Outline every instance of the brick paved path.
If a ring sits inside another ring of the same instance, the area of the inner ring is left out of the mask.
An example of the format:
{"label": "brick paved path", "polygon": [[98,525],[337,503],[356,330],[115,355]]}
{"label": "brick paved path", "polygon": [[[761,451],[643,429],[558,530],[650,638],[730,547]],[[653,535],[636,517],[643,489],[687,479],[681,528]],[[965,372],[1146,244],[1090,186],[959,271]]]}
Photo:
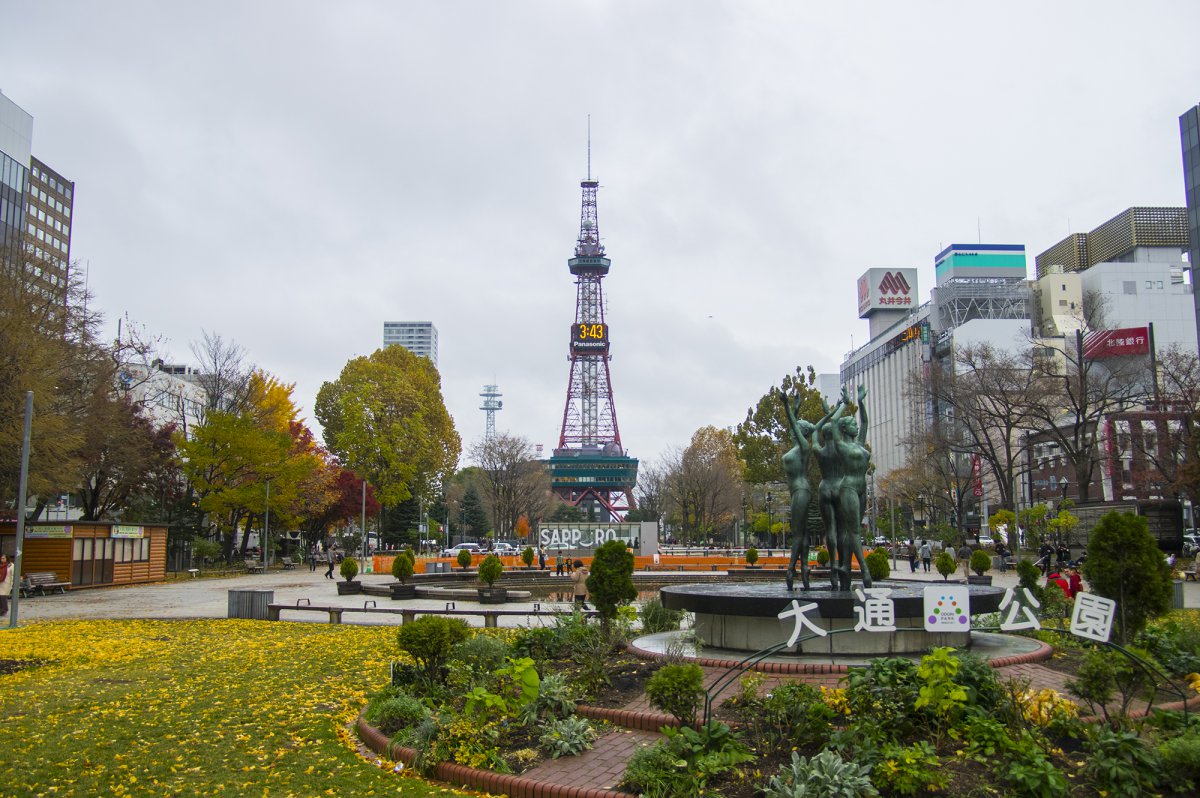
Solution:
{"label": "brick paved path", "polygon": [[[616,789],[622,777],[629,759],[637,749],[654,744],[662,736],[654,732],[642,732],[618,728],[606,733],[596,741],[594,748],[578,756],[549,760],[521,775],[531,779],[548,783]],[[812,684],[836,687],[840,676],[836,674],[807,674],[801,677],[767,675],[759,691],[764,692],[785,681],[799,679]],[[658,713],[643,694],[621,708],[629,711]],[[738,679],[734,679],[731,684],[723,688],[714,701],[715,707],[740,690]],[[725,669],[705,667],[704,685],[706,689],[725,674]]]}
{"label": "brick paved path", "polygon": [[544,782],[582,787],[597,787],[615,790],[622,777],[629,759],[637,749],[651,745],[661,736],[657,733],[636,731],[616,728],[601,736],[596,742],[594,748],[577,756],[548,760],[522,775],[527,778]]}

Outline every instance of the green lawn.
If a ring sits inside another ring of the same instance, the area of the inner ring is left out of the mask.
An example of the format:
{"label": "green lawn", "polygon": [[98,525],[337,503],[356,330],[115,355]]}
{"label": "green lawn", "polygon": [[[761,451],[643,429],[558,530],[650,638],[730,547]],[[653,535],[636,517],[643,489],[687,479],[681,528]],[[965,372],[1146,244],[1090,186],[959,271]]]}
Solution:
{"label": "green lawn", "polygon": [[320,795],[469,795],[390,772],[390,762],[380,767],[361,757],[347,728],[371,692],[386,683],[388,662],[397,653],[394,628],[224,620],[198,621],[112,621],[36,623],[14,630],[0,629],[0,660],[37,661],[41,663],[0,677],[0,794],[46,796],[147,795],[309,796]]}

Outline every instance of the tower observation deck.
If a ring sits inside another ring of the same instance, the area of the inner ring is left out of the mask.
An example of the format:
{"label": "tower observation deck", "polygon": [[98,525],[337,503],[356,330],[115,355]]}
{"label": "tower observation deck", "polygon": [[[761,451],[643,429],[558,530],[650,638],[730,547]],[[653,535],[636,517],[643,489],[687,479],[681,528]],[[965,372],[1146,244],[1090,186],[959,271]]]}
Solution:
{"label": "tower observation deck", "polygon": [[591,179],[590,168],[588,178],[581,182],[582,194],[581,225],[574,256],[568,260],[569,271],[575,276],[577,289],[575,316],[569,335],[570,374],[559,442],[550,460],[552,490],[563,501],[588,511],[591,519],[598,521],[620,521],[633,505],[633,489],[636,482],[638,460],[626,456],[621,443],[611,383],[609,328],[605,318],[602,282],[612,265],[600,240],[597,207],[598,181]]}

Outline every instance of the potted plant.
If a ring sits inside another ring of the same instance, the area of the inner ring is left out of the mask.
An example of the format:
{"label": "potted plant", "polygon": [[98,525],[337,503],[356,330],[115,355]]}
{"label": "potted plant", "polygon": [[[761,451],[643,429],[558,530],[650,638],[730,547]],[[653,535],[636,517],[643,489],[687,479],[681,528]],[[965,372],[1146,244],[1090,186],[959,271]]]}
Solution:
{"label": "potted plant", "polygon": [[954,573],[957,569],[953,556],[944,548],[937,556],[934,561],[934,566],[938,573],[942,575],[945,581],[948,581],[948,577]]}
{"label": "potted plant", "polygon": [[533,548],[528,546],[521,552],[521,559],[525,566],[526,570],[531,569],[535,556]]}
{"label": "potted plant", "polygon": [[415,585],[407,584],[407,580],[413,576],[415,565],[415,557],[411,549],[404,549],[393,559],[391,571],[394,578],[398,580],[399,584],[392,585],[392,592],[391,599],[396,600],[411,599],[416,597]]}
{"label": "potted plant", "polygon": [[457,564],[465,571],[471,565],[472,559],[472,554],[470,550],[466,549],[460,549],[457,554],[456,559]]}
{"label": "potted plant", "polygon": [[968,565],[970,569],[975,575],[968,575],[968,584],[992,585],[992,577],[984,574],[992,568],[992,556],[982,549],[977,549],[972,552]]}
{"label": "potted plant", "polygon": [[494,588],[494,582],[501,577],[503,566],[498,556],[494,554],[488,554],[481,563],[478,570],[479,579],[485,583],[487,587],[478,589],[478,595],[480,603],[487,604],[503,604],[507,599],[507,590],[503,588]]}
{"label": "potted plant", "polygon": [[337,583],[338,595],[345,595],[360,594],[362,591],[362,583],[354,580],[359,571],[358,562],[352,557],[347,556],[343,560],[339,568],[339,572],[345,581]]}
{"label": "potted plant", "polygon": [[823,568],[827,566],[830,558],[828,549],[824,547],[818,547],[816,550],[816,559],[819,567]]}
{"label": "potted plant", "polygon": [[746,550],[745,557],[748,568],[754,569],[758,568],[757,563],[759,556],[757,549],[753,547]]}

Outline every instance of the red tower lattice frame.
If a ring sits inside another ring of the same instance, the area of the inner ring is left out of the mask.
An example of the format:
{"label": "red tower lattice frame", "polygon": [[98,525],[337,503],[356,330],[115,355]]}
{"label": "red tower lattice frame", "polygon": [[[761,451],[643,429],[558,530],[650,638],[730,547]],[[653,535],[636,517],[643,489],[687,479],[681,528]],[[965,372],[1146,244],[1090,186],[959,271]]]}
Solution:
{"label": "red tower lattice frame", "polygon": [[636,477],[637,461],[626,456],[622,446],[615,407],[609,363],[611,358],[602,282],[612,265],[600,240],[597,202],[598,182],[590,176],[581,183],[582,203],[580,230],[573,257],[568,262],[571,273],[575,276],[577,289],[575,315],[571,330],[569,351],[570,373],[559,441],[551,461],[552,483],[556,495],[572,505],[593,504],[602,507],[609,517],[601,520],[620,520],[633,505],[632,494]]}

